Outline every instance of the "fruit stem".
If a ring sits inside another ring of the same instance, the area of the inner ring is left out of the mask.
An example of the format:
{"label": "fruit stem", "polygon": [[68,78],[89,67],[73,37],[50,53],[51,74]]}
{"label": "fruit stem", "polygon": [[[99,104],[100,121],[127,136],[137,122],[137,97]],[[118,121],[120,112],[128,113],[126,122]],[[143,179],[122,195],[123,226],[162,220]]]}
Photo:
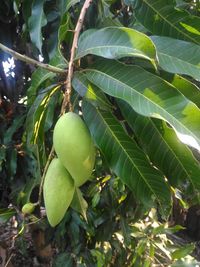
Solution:
{"label": "fruit stem", "polygon": [[81,10],[78,21],[75,28],[72,46],[71,51],[70,59],[68,67],[68,71],[66,81],[66,87],[63,101],[61,111],[61,115],[64,114],[66,109],[67,105],[69,105],[69,111],[73,111],[73,107],[70,101],[71,96],[72,84],[73,71],[74,67],[74,63],[75,53],[78,46],[78,40],[83,24],[86,12],[88,8],[92,2],[92,0],[86,0]]}

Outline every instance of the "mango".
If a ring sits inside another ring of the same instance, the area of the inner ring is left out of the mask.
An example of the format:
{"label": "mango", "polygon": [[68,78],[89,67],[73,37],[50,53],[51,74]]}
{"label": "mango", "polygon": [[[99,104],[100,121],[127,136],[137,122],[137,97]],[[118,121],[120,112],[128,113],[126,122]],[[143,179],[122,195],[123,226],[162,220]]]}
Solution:
{"label": "mango", "polygon": [[85,183],[91,175],[92,171],[94,167],[95,159],[95,149],[90,133],[88,129],[83,121],[80,116],[72,112],[68,112],[60,117],[55,126],[53,134],[53,145],[58,157],[67,170],[68,170],[75,182],[75,186],[78,187]]}
{"label": "mango", "polygon": [[61,163],[59,159],[55,158],[51,162],[49,166],[45,177],[43,191],[44,201],[48,220],[51,226],[54,227],[62,220],[67,210],[70,205],[74,195],[75,189],[74,181],[68,172],[65,168]]}
{"label": "mango", "polygon": [[25,214],[30,214],[34,211],[35,207],[35,205],[33,203],[29,202],[30,203],[26,203],[22,208],[22,213]]}

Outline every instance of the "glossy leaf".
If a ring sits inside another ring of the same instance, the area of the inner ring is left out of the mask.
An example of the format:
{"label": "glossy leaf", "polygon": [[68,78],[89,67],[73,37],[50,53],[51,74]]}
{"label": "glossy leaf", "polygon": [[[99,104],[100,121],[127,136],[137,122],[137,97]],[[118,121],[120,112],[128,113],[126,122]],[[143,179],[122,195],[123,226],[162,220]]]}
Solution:
{"label": "glossy leaf", "polygon": [[161,76],[166,80],[172,84],[174,86],[187,98],[198,106],[199,109],[200,107],[200,91],[197,85],[196,85],[187,79],[181,76],[176,74],[174,75],[170,73],[162,73]]}
{"label": "glossy leaf", "polygon": [[87,217],[86,213],[87,211],[88,205],[86,201],[83,197],[81,192],[79,188],[76,188],[75,191],[73,198],[73,199],[70,205],[71,207],[82,215],[87,222]]}
{"label": "glossy leaf", "polygon": [[[57,85],[53,85],[39,93],[38,95],[30,109],[27,115],[26,123],[27,137],[27,141],[30,142],[36,143],[39,136],[39,133],[41,133],[41,128],[44,129],[44,120],[46,115],[46,111],[48,106],[49,101],[50,101],[52,96],[60,87],[60,85],[56,86]],[[42,135],[43,137],[43,132]]]}
{"label": "glossy leaf", "polygon": [[93,105],[98,106],[105,109],[109,109],[111,108],[111,104],[106,97],[103,92],[96,87],[88,81],[86,75],[85,75],[82,73],[76,73],[74,76],[72,83],[72,84],[74,88],[79,94],[81,96],[85,98],[93,104]]}
{"label": "glossy leaf", "polygon": [[199,130],[200,120],[200,111],[195,104],[192,103],[170,84],[156,75],[152,74],[137,66],[129,66],[111,61],[101,61],[91,69],[86,70],[87,78],[106,93],[110,95],[124,100],[131,105],[136,112],[142,115],[162,119],[168,122],[175,130],[181,141],[197,149],[200,149],[200,134]]}
{"label": "glossy leaf", "polygon": [[76,58],[80,58],[88,54],[92,54],[111,59],[118,58],[134,56],[135,57],[141,57],[149,60],[154,61],[156,57],[156,53],[155,48],[152,42],[148,36],[133,29],[122,27],[109,27],[104,29],[96,30],[88,30],[82,34],[79,40]]}
{"label": "glossy leaf", "polygon": [[195,79],[200,80],[200,46],[193,43],[186,42],[181,40],[173,39],[173,38],[157,36],[152,36],[154,37],[151,37],[156,47],[158,57],[159,65],[162,69],[171,73],[183,74],[188,75],[194,78]]}
{"label": "glossy leaf", "polygon": [[7,208],[3,209],[0,209],[0,221],[1,225],[3,223],[5,223],[12,217],[16,214],[16,211],[12,208]]}
{"label": "glossy leaf", "polygon": [[165,182],[164,178],[161,173],[152,167],[148,161],[148,160],[143,152],[131,138],[127,135],[122,126],[114,116],[110,112],[94,108],[91,104],[83,102],[83,116],[97,145],[104,155],[112,171],[121,178],[124,183],[128,185],[135,195],[138,200],[143,202],[147,207],[151,207],[153,205],[153,201],[157,200],[163,215],[167,216],[170,208],[170,193],[168,185]]}
{"label": "glossy leaf", "polygon": [[199,44],[200,42],[200,18],[195,16],[190,15],[187,11],[181,10],[175,7],[175,2],[171,0],[138,0],[134,1],[132,0],[136,17],[146,28],[156,35],[167,36],[188,41]]}
{"label": "glossy leaf", "polygon": [[31,16],[29,19],[29,28],[31,40],[39,50],[42,55],[42,42],[43,44],[42,37],[42,27],[43,27],[47,24],[47,20],[45,15],[44,13],[43,6],[45,1],[43,0],[34,0],[32,5],[32,9]]}
{"label": "glossy leaf", "polygon": [[165,175],[169,179],[171,186],[181,186],[186,185],[188,181],[192,186],[193,191],[196,192],[196,190],[200,189],[200,179],[199,181],[200,166],[187,146],[181,143],[177,138],[173,130],[166,125],[163,121],[155,119],[142,116],[136,113],[128,104],[123,101],[118,101],[121,111],[129,125],[131,127],[139,141],[139,142],[148,155],[153,164],[159,168]]}
{"label": "glossy leaf", "polygon": [[[33,72],[31,81],[32,81],[30,86],[28,89],[28,104],[31,105],[36,97],[38,89],[39,89],[42,84],[46,81],[48,81],[48,82],[55,77],[56,77],[56,73],[50,72],[47,70],[42,68],[38,68]],[[50,62],[50,65],[58,67],[63,68],[63,69],[67,67],[67,63],[59,53],[58,52]]]}
{"label": "glossy leaf", "polygon": [[188,255],[191,254],[194,250],[195,249],[195,245],[193,244],[188,244],[184,246],[174,251],[173,250],[172,257],[174,259],[179,259],[183,258]]}

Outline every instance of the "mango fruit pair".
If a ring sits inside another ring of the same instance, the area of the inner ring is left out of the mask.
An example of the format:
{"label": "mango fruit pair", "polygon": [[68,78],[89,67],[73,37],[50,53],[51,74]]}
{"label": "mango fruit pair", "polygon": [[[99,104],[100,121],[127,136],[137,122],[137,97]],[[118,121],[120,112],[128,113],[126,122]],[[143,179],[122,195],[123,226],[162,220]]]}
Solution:
{"label": "mango fruit pair", "polygon": [[74,195],[75,187],[79,187],[87,181],[91,175],[95,161],[95,148],[89,132],[86,126],[80,116],[72,112],[68,112],[60,117],[55,126],[53,134],[53,142],[54,148],[58,157],[52,160],[47,171],[44,183],[43,193],[47,216],[50,225],[54,227],[62,220],[66,211],[70,205]]}

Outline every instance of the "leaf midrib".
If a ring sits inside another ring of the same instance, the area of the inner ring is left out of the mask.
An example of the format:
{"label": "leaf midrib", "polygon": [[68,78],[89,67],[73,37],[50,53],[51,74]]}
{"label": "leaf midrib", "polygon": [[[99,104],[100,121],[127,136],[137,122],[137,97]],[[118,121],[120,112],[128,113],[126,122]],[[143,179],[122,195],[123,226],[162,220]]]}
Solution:
{"label": "leaf midrib", "polygon": [[161,138],[171,152],[182,167],[184,171],[190,179],[192,185],[195,190],[195,185],[193,184],[193,180],[192,180],[190,175],[186,169],[185,168],[181,161],[180,161],[178,157],[174,151],[171,147],[169,144],[168,146],[168,144],[164,138],[158,130],[151,118],[149,118],[150,122],[155,130]]}
{"label": "leaf midrib", "polygon": [[127,157],[132,164],[140,175],[140,176],[143,180],[149,189],[153,194],[156,198],[158,202],[159,202],[161,207],[162,207],[162,205],[159,200],[159,196],[158,198],[157,195],[154,191],[151,186],[145,178],[144,176],[135,164],[131,157],[130,158],[129,154],[118,140],[117,136],[115,134],[107,123],[103,116],[102,115],[99,111],[100,110],[96,110],[99,115],[102,119],[104,123],[109,130],[111,134],[114,138],[115,140],[122,149],[122,150],[127,156]]}
{"label": "leaf midrib", "polygon": [[[141,0],[146,3],[149,8],[150,8],[157,14],[168,24],[173,28],[177,30],[181,35],[184,35],[195,43],[198,44],[200,43],[198,42],[189,35],[186,33],[182,31],[168,20],[156,9],[151,5],[149,4],[151,3],[147,3],[149,2],[145,0]],[[169,5],[168,5],[168,6],[172,7]]]}
{"label": "leaf midrib", "polygon": [[[158,104],[154,102],[150,99],[145,96],[146,95],[141,94],[136,90],[125,83],[121,82],[121,81],[116,79],[112,76],[110,76],[104,72],[102,72],[96,69],[88,69],[85,71],[89,70],[93,72],[95,71],[101,74],[102,75],[106,76],[110,79],[112,79],[117,82],[122,84],[123,85],[127,86],[130,90],[134,90],[134,92],[140,96],[141,96],[147,100],[147,102],[149,102],[153,104],[155,106],[164,111],[164,113],[167,113],[169,117],[173,120],[177,122],[177,124],[186,130],[187,133],[188,131],[193,138],[198,140],[198,144],[200,142],[199,138],[193,135],[193,133],[187,128],[182,124],[174,117],[164,109],[161,108]],[[162,117],[165,121],[170,122],[164,118],[163,117],[164,116],[159,116]],[[172,124],[172,126],[176,131],[176,129]],[[103,87],[101,85],[101,87],[103,91]],[[121,97],[120,99],[122,99]],[[156,118],[158,118],[157,116]],[[132,107],[132,104],[131,105]]]}
{"label": "leaf midrib", "polygon": [[182,59],[181,59],[178,57],[167,54],[163,53],[165,52],[160,52],[158,49],[158,56],[160,53],[161,57],[163,55],[165,57],[171,58],[175,58],[176,60],[181,62],[181,64],[185,64],[189,65],[190,68],[197,68],[198,71],[198,68],[200,72],[200,66],[189,63],[191,62],[185,61]]}
{"label": "leaf midrib", "polygon": [[[154,59],[150,57],[147,54],[142,51],[138,50],[138,49],[125,46],[119,45],[103,45],[101,46],[96,46],[92,48],[89,48],[85,50],[81,50],[83,51],[81,52],[78,51],[75,59],[77,59],[81,57],[82,56],[86,55],[88,51],[91,52],[89,51],[103,48],[105,49],[112,48],[119,48],[123,49],[125,48],[133,51],[134,50],[137,52],[138,52],[139,55],[143,55],[143,57],[149,59]],[[138,54],[136,53],[135,53],[136,55]],[[121,53],[124,54],[126,53]],[[135,52],[131,52],[133,53]]]}

